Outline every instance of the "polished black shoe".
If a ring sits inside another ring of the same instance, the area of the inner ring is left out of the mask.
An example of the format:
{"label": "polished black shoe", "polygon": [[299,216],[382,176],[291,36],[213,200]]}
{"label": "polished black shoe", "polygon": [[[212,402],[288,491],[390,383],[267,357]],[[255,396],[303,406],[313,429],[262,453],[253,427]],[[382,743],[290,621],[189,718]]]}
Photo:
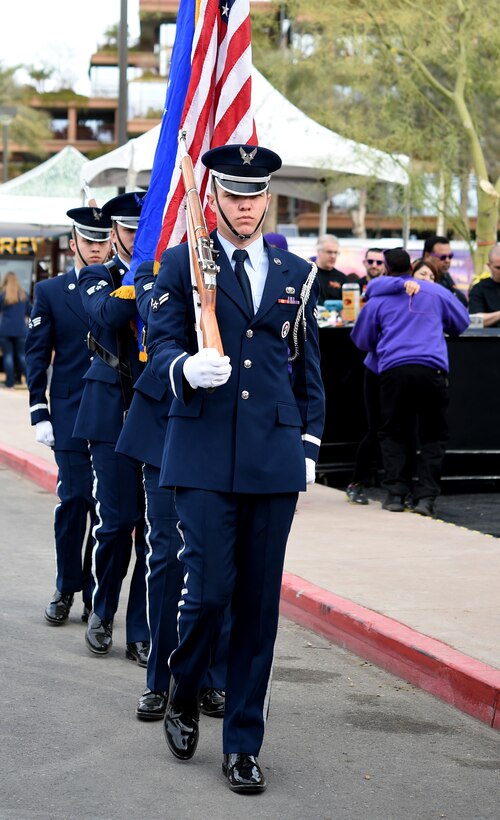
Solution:
{"label": "polished black shoe", "polygon": [[174,704],[170,702],[167,707],[164,722],[164,732],[167,744],[170,750],[175,757],[182,760],[186,760],[192,758],[197,748],[199,736],[199,712],[198,701],[190,706]]}
{"label": "polished black shoe", "polygon": [[89,617],[85,638],[87,646],[91,652],[101,655],[107,654],[111,650],[112,644],[112,638],[113,620],[102,620],[92,611]]}
{"label": "polished black shoe", "polygon": [[384,509],[393,512],[404,512],[404,496],[400,495],[396,495],[391,493],[387,493],[387,495],[382,505],[382,509]]}
{"label": "polished black shoe", "polygon": [[223,718],[225,709],[225,693],[219,689],[203,689],[200,693],[200,710],[204,715],[217,718]]}
{"label": "polished black shoe", "polygon": [[139,720],[150,721],[160,720],[164,718],[166,712],[168,700],[168,692],[154,692],[147,688],[139,700],[136,709],[136,715]]}
{"label": "polished black shoe", "polygon": [[413,508],[414,512],[421,515],[431,517],[435,515],[435,499],[432,497],[424,497],[418,499]]}
{"label": "polished black shoe", "polygon": [[48,623],[55,626],[63,625],[68,619],[71,607],[73,603],[74,597],[73,593],[67,594],[63,594],[56,589],[56,590],[51,600],[45,610],[45,618]]}
{"label": "polished black shoe", "polygon": [[346,494],[347,500],[351,503],[361,505],[368,505],[369,501],[365,493],[363,485],[356,483],[350,483],[346,489]]}
{"label": "polished black shoe", "polygon": [[81,617],[81,621],[88,624],[88,620],[91,612],[92,606],[92,602],[90,601],[84,601],[83,605],[83,609]]}
{"label": "polished black shoe", "polygon": [[137,662],[138,666],[143,667],[147,667],[147,664],[150,647],[150,643],[148,642],[139,641],[127,644],[125,655],[129,659]]}
{"label": "polished black shoe", "polygon": [[240,793],[254,793],[263,792],[267,786],[265,778],[255,756],[242,753],[233,753],[224,755],[222,766],[222,770],[228,781],[231,790]]}

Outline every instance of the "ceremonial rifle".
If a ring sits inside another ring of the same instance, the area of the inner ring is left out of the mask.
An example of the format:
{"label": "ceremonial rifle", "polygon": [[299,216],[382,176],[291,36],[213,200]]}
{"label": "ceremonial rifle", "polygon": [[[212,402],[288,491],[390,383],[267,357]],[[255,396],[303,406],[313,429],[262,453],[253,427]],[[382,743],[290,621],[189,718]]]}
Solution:
{"label": "ceremonial rifle", "polygon": [[186,211],[187,235],[190,251],[191,269],[194,276],[194,284],[198,294],[200,305],[200,313],[199,326],[201,331],[204,348],[216,348],[222,357],[224,353],[215,311],[216,303],[216,278],[219,268],[215,261],[215,254],[212,241],[209,234],[194,176],[193,164],[186,145],[186,132],[181,130],[178,138],[181,161],[180,165],[186,194]]}

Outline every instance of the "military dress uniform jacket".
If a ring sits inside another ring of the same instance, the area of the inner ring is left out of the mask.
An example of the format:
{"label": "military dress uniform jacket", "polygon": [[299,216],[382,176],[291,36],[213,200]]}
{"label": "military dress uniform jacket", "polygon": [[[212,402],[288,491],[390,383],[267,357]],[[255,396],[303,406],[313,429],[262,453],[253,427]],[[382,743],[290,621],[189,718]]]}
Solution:
{"label": "military dress uniform jacket", "polygon": [[[73,430],[84,386],[83,377],[90,364],[90,353],[85,342],[88,329],[88,319],[78,290],[76,273],[73,269],[67,273],[38,283],[35,289],[35,300],[29,324],[25,347],[28,385],[30,396],[31,424],[48,420],[52,423],[55,441],[54,450],[87,451],[87,441],[73,437]],[[48,378],[46,374],[54,353],[52,375],[49,388],[50,408],[47,399]]]}
{"label": "military dress uniform jacket", "polygon": [[217,278],[217,316],[224,352],[231,358],[232,372],[228,382],[212,391],[190,388],[182,373],[185,357],[196,352],[195,324],[187,244],[165,251],[154,290],[148,328],[148,349],[153,373],[172,388],[175,397],[170,408],[160,482],[162,486],[191,487],[229,493],[291,493],[305,489],[305,456],[317,460],[324,419],[324,393],[321,381],[317,323],[314,314],[318,291],[316,280],[306,306],[307,336],[305,342],[301,328],[299,334],[300,352],[289,375],[288,348],[293,348],[291,334],[300,301],[300,294],[311,270],[310,264],[290,253],[265,245],[269,259],[269,268],[261,303],[256,314],[251,315],[240,286],[226,254],[213,233],[220,269]]}
{"label": "military dress uniform jacket", "polygon": [[[163,450],[163,446],[172,396],[169,386],[162,382],[152,373],[149,361],[134,386],[134,396],[125,422],[116,446],[116,450],[144,463],[160,468]],[[146,327],[149,320],[150,305],[155,277],[153,271],[153,261],[149,264],[145,262],[140,265],[134,278],[137,309]]]}
{"label": "military dress uniform jacket", "polygon": [[[129,354],[133,384],[142,372],[143,365],[139,360],[138,346],[131,325],[134,321],[137,309],[135,299],[110,296],[115,290],[110,272],[104,265],[93,265],[83,268],[80,273],[78,285],[84,307],[88,315],[91,334],[105,349],[115,356],[118,356],[117,331],[121,329],[129,330]],[[90,366],[84,375],[85,386],[74,430],[75,435],[93,441],[116,442],[122,429],[125,406],[119,374],[118,370],[105,362],[94,353]],[[126,271],[120,259],[116,256],[114,260],[123,275]]]}

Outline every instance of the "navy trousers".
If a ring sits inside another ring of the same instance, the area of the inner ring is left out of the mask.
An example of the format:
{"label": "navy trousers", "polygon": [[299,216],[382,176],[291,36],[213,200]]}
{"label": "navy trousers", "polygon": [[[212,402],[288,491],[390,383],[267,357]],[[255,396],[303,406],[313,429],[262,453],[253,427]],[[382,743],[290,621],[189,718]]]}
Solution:
{"label": "navy trousers", "polygon": [[[90,454],[87,452],[55,450],[55,458],[58,468],[57,485],[56,489],[60,503],[55,507],[54,524],[56,567],[56,587],[61,593],[66,594],[82,591],[82,599],[86,602],[91,601],[93,584],[90,558],[92,539],[92,528],[95,522],[95,509],[92,494],[92,475]],[[82,549],[84,554],[82,563]]]}
{"label": "navy trousers", "polygon": [[[184,568],[178,556],[182,543],[177,527],[178,519],[173,491],[159,486],[160,469],[146,463],[143,468],[146,497],[146,530],[147,553],[146,563],[147,607],[148,622],[150,630],[150,648],[147,671],[147,687],[156,692],[168,691],[170,682],[169,657],[178,644],[177,613],[183,585]],[[227,615],[208,671],[201,687],[225,690],[227,647],[229,636],[229,617]]]}
{"label": "navy trousers", "polygon": [[116,452],[114,443],[90,441],[89,444],[94,475],[94,494],[97,520],[93,530],[94,546],[92,567],[95,585],[92,607],[100,619],[111,620],[117,612],[122,582],[127,573],[132,549],[132,535],[135,528],[135,548],[136,558],[130,588],[126,617],[126,642],[149,641],[149,631],[146,615],[146,581],[144,519],[144,496],[140,464],[127,456]]}
{"label": "navy trousers", "polygon": [[175,703],[192,702],[209,665],[216,637],[221,628],[226,606],[231,605],[231,619],[227,666],[225,713],[223,729],[223,753],[237,752],[258,755],[262,744],[270,692],[270,681],[275,640],[278,626],[280,592],[286,544],[299,494],[257,495],[230,494],[186,488],[176,488],[176,504],[184,545],[180,555],[185,568],[184,588],[179,607],[179,646],[170,657],[170,669],[175,682],[173,698]]}

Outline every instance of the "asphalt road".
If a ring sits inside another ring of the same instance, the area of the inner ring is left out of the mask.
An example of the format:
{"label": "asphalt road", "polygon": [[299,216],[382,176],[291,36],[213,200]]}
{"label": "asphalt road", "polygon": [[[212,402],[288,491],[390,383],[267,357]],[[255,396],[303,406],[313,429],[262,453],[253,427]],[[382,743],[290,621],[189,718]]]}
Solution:
{"label": "asphalt road", "polygon": [[0,675],[2,689],[0,739],[0,819],[5,820],[185,820],[273,820],[284,817],[291,820],[499,820],[498,789],[500,766],[500,734],[423,692],[288,621],[281,621],[276,651],[271,715],[260,760],[269,782],[268,791],[258,796],[233,795],[221,777],[221,722],[202,717],[200,743],[195,758],[186,764],[174,760],[166,748],[160,723],[142,724],[134,716],[135,703],[144,686],[145,672],[124,658],[123,610],[116,615],[113,653],[105,658],[92,657],[85,648],[78,600],[67,625],[56,629],[44,623],[43,610],[53,589],[52,496],[7,470],[0,468],[0,505],[1,537],[0,563],[3,654]]}

